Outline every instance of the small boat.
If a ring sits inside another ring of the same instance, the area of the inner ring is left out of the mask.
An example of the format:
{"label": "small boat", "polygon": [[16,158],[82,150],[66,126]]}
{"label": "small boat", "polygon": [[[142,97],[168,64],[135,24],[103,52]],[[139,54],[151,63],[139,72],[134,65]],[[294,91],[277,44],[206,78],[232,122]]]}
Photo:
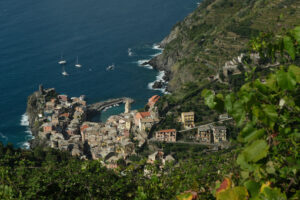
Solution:
{"label": "small boat", "polygon": [[132,56],[133,54],[132,49],[130,48],[128,48],[128,56]]}
{"label": "small boat", "polygon": [[75,66],[75,67],[79,68],[82,67],[81,63],[80,65],[78,61],[78,57],[77,55],[77,60]]}
{"label": "small boat", "polygon": [[65,71],[63,71],[62,74],[64,76],[68,76],[69,74]]}
{"label": "small boat", "polygon": [[63,65],[67,63],[67,62],[63,57],[63,55],[61,55],[61,58],[59,62],[58,63],[58,64]]}
{"label": "small boat", "polygon": [[109,66],[105,69],[108,71],[114,70],[115,69],[115,65],[113,64]]}

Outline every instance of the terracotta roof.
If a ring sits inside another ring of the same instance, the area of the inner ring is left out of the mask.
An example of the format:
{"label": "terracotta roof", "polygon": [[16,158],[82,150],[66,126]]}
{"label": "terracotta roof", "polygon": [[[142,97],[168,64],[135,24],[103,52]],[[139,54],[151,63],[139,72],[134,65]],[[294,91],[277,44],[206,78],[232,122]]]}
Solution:
{"label": "terracotta roof", "polygon": [[90,127],[86,124],[84,125],[82,125],[80,129],[81,131],[81,132]]}
{"label": "terracotta roof", "polygon": [[148,101],[150,103],[154,104],[159,100],[160,96],[156,95],[152,96]]}
{"label": "terracotta roof", "polygon": [[181,114],[186,115],[194,115],[194,112],[184,112]]}
{"label": "terracotta roof", "polygon": [[70,114],[68,113],[64,113],[59,116],[62,116],[68,118]]}
{"label": "terracotta roof", "polygon": [[164,133],[169,132],[176,132],[176,129],[169,129],[165,130],[161,130],[157,132],[166,132]]}
{"label": "terracotta roof", "polygon": [[138,119],[143,118],[150,117],[151,116],[150,112],[139,112],[136,114],[136,118],[140,118]]}

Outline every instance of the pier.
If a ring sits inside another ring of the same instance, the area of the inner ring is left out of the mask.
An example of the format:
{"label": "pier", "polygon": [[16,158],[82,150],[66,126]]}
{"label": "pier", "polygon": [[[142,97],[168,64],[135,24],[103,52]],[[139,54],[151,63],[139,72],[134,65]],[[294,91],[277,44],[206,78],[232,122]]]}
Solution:
{"label": "pier", "polygon": [[94,115],[100,113],[106,108],[111,107],[117,104],[126,104],[124,103],[129,102],[130,104],[134,102],[133,98],[123,97],[121,98],[110,99],[105,101],[99,102],[92,104],[91,104],[87,106],[88,114],[90,115]]}

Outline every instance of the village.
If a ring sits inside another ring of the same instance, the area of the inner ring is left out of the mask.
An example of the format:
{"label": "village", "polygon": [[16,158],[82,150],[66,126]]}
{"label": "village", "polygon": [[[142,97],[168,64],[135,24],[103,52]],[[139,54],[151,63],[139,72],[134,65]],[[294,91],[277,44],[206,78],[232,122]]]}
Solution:
{"label": "village", "polygon": [[[125,111],[123,113],[109,117],[106,122],[92,122],[88,120],[89,108],[84,96],[70,98],[65,94],[56,95],[55,89],[44,89],[40,86],[40,99],[43,103],[43,107],[39,110],[38,116],[36,120],[39,125],[39,130],[36,139],[43,140],[47,146],[65,151],[69,151],[73,156],[77,156],[83,159],[99,159],[103,161],[108,168],[116,168],[118,160],[123,159],[127,161],[127,158],[136,154],[136,147],[141,147],[151,141],[166,143],[191,143],[203,145],[212,145],[216,147],[227,142],[228,138],[227,130],[225,126],[218,126],[213,123],[199,126],[195,126],[195,115],[193,111],[181,113],[180,119],[177,120],[182,124],[183,130],[170,129],[164,130],[157,130],[150,136],[149,132],[152,130],[153,126],[159,123],[161,119],[159,115],[157,106],[160,96],[155,95],[148,100],[147,107],[148,109],[142,112],[135,110],[131,110],[131,101],[125,100]],[[172,161],[175,159],[170,155],[163,155],[163,152],[158,150],[148,156],[148,163],[153,163],[157,159],[164,161]],[[178,139],[178,134],[184,135],[188,135],[189,141],[181,140]],[[220,121],[228,120],[232,119],[225,115],[220,115]]]}

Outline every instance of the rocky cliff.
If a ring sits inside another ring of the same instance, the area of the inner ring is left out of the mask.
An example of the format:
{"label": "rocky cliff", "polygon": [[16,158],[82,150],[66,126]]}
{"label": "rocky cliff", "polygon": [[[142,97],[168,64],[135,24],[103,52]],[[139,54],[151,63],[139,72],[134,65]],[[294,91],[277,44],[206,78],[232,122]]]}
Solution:
{"label": "rocky cliff", "polygon": [[[43,90],[42,86],[41,85],[39,91],[34,92],[33,94],[28,97],[27,104],[27,108],[26,112],[28,116],[29,125],[32,133],[35,138],[38,134],[40,126],[39,120],[39,114],[43,113],[46,101],[55,96],[57,96],[57,94],[53,88],[51,89]],[[44,142],[41,140],[32,140],[31,142],[31,146],[32,148],[38,145],[43,145]]]}
{"label": "rocky cliff", "polygon": [[248,41],[253,37],[264,31],[277,31],[283,28],[290,28],[297,24],[297,20],[300,16],[300,1],[284,0],[274,0],[270,1],[264,0],[247,0],[243,1],[237,0],[204,0],[193,13],[188,16],[181,22],[175,25],[171,32],[160,44],[164,49],[163,53],[150,61],[151,65],[158,70],[168,71],[167,75],[170,80],[168,87],[169,91],[174,91],[182,87],[185,83],[201,81],[213,75],[218,75],[221,71],[226,62],[238,56],[246,50]]}

